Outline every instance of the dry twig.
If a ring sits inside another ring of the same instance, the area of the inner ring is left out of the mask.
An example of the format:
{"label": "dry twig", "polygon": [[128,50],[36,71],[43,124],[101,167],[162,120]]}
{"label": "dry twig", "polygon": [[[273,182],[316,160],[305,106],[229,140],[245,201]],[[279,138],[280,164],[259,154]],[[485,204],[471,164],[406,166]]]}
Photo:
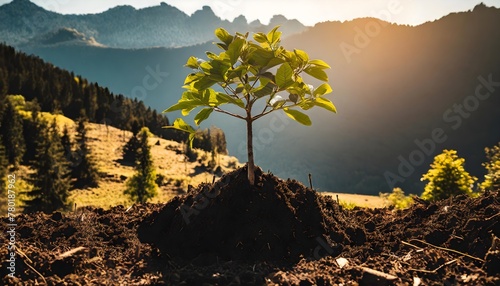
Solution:
{"label": "dry twig", "polygon": [[47,282],[43,275],[39,272],[32,266],[27,262],[33,263],[26,254],[19,249],[19,247],[16,247],[16,252],[17,252],[28,260],[29,261],[24,261],[24,264],[27,266],[34,272],[41,277],[41,278],[46,285],[47,285]]}
{"label": "dry twig", "polygon": [[442,247],[434,245],[425,241],[418,239],[412,239],[409,241],[416,241],[438,249],[454,253],[476,260],[482,262],[484,262],[484,260],[473,256],[456,250]]}
{"label": "dry twig", "polygon": [[407,269],[411,271],[415,271],[422,272],[432,274],[436,274],[438,270],[448,265],[455,263],[458,260],[456,259],[449,261],[445,263],[433,270],[417,269],[412,269],[414,268]]}

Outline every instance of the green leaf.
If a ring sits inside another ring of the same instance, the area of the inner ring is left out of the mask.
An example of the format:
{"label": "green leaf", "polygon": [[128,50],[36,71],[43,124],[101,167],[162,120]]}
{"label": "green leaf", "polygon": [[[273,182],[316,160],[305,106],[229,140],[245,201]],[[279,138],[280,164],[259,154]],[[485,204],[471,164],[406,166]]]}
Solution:
{"label": "green leaf", "polygon": [[293,75],[293,71],[291,67],[288,63],[284,62],[278,69],[275,78],[276,83],[280,89],[284,89],[289,86],[293,84],[292,75]]}
{"label": "green leaf", "polygon": [[307,67],[304,71],[311,76],[322,81],[328,81],[328,77],[326,73],[322,68],[310,66],[311,67]]}
{"label": "green leaf", "polygon": [[214,107],[219,105],[218,99],[217,98],[217,94],[213,89],[209,88],[205,90],[204,89],[203,94],[202,101],[204,105]]}
{"label": "green leaf", "polygon": [[228,45],[232,42],[234,37],[229,34],[225,29],[221,28],[217,28],[215,31],[215,34],[217,37],[219,39],[227,45]]}
{"label": "green leaf", "polygon": [[213,60],[218,60],[219,58],[219,56],[212,52],[207,51],[206,53],[207,57]]}
{"label": "green leaf", "polygon": [[303,62],[307,63],[309,61],[309,57],[307,53],[305,51],[296,49],[294,51],[297,57],[301,59]]}
{"label": "green leaf", "polygon": [[267,66],[274,57],[275,59],[274,53],[259,46],[254,46],[249,50],[251,50],[248,56],[248,63],[253,66],[258,70],[259,70],[263,67]]}
{"label": "green leaf", "polygon": [[194,134],[195,132],[194,128],[192,127],[188,124],[181,118],[177,118],[174,122],[172,126],[166,126],[163,128],[171,129],[175,129]]}
{"label": "green leaf", "polygon": [[197,90],[202,91],[208,88],[209,88],[216,83],[217,83],[217,81],[209,78],[208,76],[204,76],[197,81],[192,84],[193,87]]}
{"label": "green leaf", "polygon": [[231,65],[231,66],[235,64],[240,56],[241,55],[241,51],[245,42],[245,40],[238,38],[239,39],[235,39],[229,46],[227,52],[226,52],[229,57],[229,58]]}
{"label": "green leaf", "polygon": [[186,108],[181,110],[181,114],[184,116],[188,116],[190,112],[196,108],[196,106],[190,106]]}
{"label": "green leaf", "polygon": [[227,50],[228,48],[228,46],[226,44],[222,43],[214,43],[222,50]]}
{"label": "green leaf", "polygon": [[261,33],[255,33],[253,36],[254,40],[260,43],[267,43],[268,41],[268,40],[265,34]]}
{"label": "green leaf", "polygon": [[329,100],[325,98],[321,97],[317,97],[315,101],[315,105],[323,108],[330,111],[335,113],[337,112],[336,108],[333,103]]}
{"label": "green leaf", "polygon": [[189,109],[193,109],[200,105],[193,101],[179,101],[179,102],[173,105],[167,109],[163,111],[165,113],[174,111],[179,110]]}
{"label": "green leaf", "polygon": [[287,108],[285,108],[283,109],[287,116],[300,123],[307,126],[313,125],[308,115],[296,110],[292,110]]}
{"label": "green leaf", "polygon": [[306,99],[304,100],[303,100],[299,103],[299,107],[304,110],[308,110],[314,107],[315,105],[315,103],[313,99]]}
{"label": "green leaf", "polygon": [[190,56],[192,57],[189,57],[185,66],[193,69],[197,69],[199,67],[198,60],[196,57]]}
{"label": "green leaf", "polygon": [[201,110],[200,110],[196,116],[195,115],[194,121],[196,125],[200,125],[201,123],[202,122],[208,118],[213,111],[213,108],[205,108]]}
{"label": "green leaf", "polygon": [[332,90],[331,86],[327,83],[323,83],[323,84],[319,86],[319,87],[314,90],[313,94],[316,98],[316,96],[321,96],[332,92]]}
{"label": "green leaf", "polygon": [[274,44],[275,44],[280,40],[281,32],[277,31],[278,30],[280,26],[277,26],[271,30],[267,35],[267,39],[269,43]]}
{"label": "green leaf", "polygon": [[260,86],[251,90],[250,93],[254,95],[255,97],[259,98],[272,94],[273,90],[274,90],[275,86],[274,84],[270,82],[264,83],[262,82]]}
{"label": "green leaf", "polygon": [[186,78],[184,82],[184,85],[188,85],[193,82],[198,80],[204,76],[204,74],[202,73],[190,73]]}
{"label": "green leaf", "polygon": [[327,69],[331,67],[327,64],[327,63],[323,61],[318,59],[314,59],[314,60],[309,61],[309,64],[315,65],[317,67],[323,69]]}
{"label": "green leaf", "polygon": [[268,70],[269,69],[280,64],[284,63],[284,60],[280,58],[276,58],[277,57],[270,59],[270,60],[260,71],[261,73]]}

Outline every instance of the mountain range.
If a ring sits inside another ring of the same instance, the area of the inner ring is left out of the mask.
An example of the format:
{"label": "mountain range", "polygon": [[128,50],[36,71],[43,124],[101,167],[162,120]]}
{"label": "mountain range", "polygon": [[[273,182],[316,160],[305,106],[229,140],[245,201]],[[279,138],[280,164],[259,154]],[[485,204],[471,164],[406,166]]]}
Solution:
{"label": "mountain range", "polygon": [[[329,97],[337,107],[339,113],[335,115],[320,111],[310,111],[313,127],[304,127],[282,116],[260,119],[255,127],[256,164],[283,178],[291,177],[306,182],[311,172],[315,188],[326,191],[374,194],[390,191],[393,186],[402,187],[405,192],[419,194],[423,189],[422,174],[428,170],[434,156],[447,148],[458,150],[458,154],[466,159],[466,169],[481,180],[484,173],[481,163],[485,161],[484,148],[500,142],[500,29],[500,10],[480,4],[469,11],[450,14],[438,20],[417,26],[398,25],[371,18],[358,19],[345,22],[326,22],[290,35],[281,43],[288,49],[304,49],[311,57],[324,60],[332,66],[328,73],[334,92]],[[143,49],[127,49],[127,41],[146,43],[156,40],[148,34],[143,41],[136,38],[144,35],[104,34],[91,33],[88,26],[66,25],[53,25],[54,29],[32,31],[27,42],[11,42],[23,51],[34,54],[58,66],[72,71],[109,88],[113,92],[139,98],[160,112],[176,102],[182,91],[183,79],[192,71],[182,67],[189,56],[204,57],[206,51],[218,51],[206,38],[213,37],[214,22],[207,21],[207,32],[199,34],[195,28],[190,35],[190,46],[172,36],[171,41],[158,47],[158,42]],[[225,130],[229,153],[245,161],[244,143],[245,131],[243,122],[231,122],[222,116],[214,116],[207,122]],[[101,14],[133,11],[138,14],[162,9],[174,11],[165,4],[159,7],[137,10],[130,7],[117,7]],[[250,23],[244,26],[233,25],[236,20],[226,26],[229,30],[252,31]],[[8,43],[13,32],[4,32],[9,29],[0,25],[0,38]],[[28,5],[29,1],[18,0],[0,7],[0,17],[8,5]],[[82,19],[92,16],[58,15],[57,19]],[[190,17],[195,18],[202,14],[210,18],[208,7]],[[143,85],[146,78],[155,79],[154,87]],[[26,22],[37,21],[25,15]],[[171,120],[180,114],[167,114]]]}
{"label": "mountain range", "polygon": [[118,6],[98,14],[74,15],[64,15],[46,10],[27,0],[14,0],[7,4],[0,6],[0,39],[10,45],[17,47],[22,44],[34,44],[32,40],[46,34],[50,34],[64,28],[73,29],[105,46],[119,48],[180,47],[198,44],[214,40],[213,31],[218,27],[224,27],[231,31],[257,31],[266,30],[279,24],[286,35],[297,33],[303,31],[307,28],[296,20],[289,20],[281,15],[274,16],[268,25],[263,25],[257,20],[249,24],[244,16],[239,16],[231,22],[218,18],[209,6],[205,6],[190,16],[174,7],[164,3],[158,6],[141,9],[136,9],[131,6]]}

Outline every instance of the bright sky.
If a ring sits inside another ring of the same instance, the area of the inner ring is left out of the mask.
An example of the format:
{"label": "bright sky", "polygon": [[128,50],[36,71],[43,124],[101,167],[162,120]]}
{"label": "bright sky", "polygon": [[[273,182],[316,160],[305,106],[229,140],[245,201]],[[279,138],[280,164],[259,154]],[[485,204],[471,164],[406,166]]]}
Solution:
{"label": "bright sky", "polygon": [[[415,25],[434,20],[453,12],[465,11],[471,9],[477,4],[482,2],[489,6],[500,7],[500,0],[162,0],[41,0],[30,0],[36,4],[49,10],[65,14],[82,14],[102,12],[117,5],[129,5],[139,8],[159,5],[161,1],[176,7],[189,15],[205,5],[211,6],[216,15],[224,19],[232,20],[243,13],[249,22],[258,19],[266,25],[273,15],[281,14],[290,19],[297,19],[307,25],[313,25],[318,22],[338,20],[342,21],[363,17],[375,17],[397,23]],[[0,0],[0,5],[10,2],[12,0]]]}

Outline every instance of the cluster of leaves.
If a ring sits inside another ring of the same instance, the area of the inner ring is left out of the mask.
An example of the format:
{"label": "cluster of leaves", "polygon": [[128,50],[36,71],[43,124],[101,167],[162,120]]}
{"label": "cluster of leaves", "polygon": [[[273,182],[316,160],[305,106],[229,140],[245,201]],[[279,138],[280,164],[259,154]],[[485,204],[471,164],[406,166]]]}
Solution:
{"label": "cluster of leaves", "polygon": [[393,193],[380,193],[380,197],[387,201],[389,205],[393,206],[397,209],[405,209],[409,207],[414,203],[413,196],[413,195],[409,194],[411,195],[406,196],[404,192],[401,188],[394,188],[392,192]]}
{"label": "cluster of leaves", "polygon": [[[208,62],[191,56],[185,66],[196,70],[185,78],[184,86],[185,91],[178,103],[168,108],[166,112],[181,110],[184,117],[198,107],[203,107],[194,118],[195,124],[198,125],[210,116],[213,111],[224,113],[243,120],[256,120],[276,110],[282,110],[291,118],[305,125],[311,125],[311,120],[307,115],[293,108],[299,108],[307,110],[315,106],[319,106],[336,113],[335,105],[323,96],[332,91],[325,70],[330,67],[322,60],[310,59],[306,52],[299,50],[289,51],[280,46],[280,38],[281,34],[276,27],[266,35],[262,33],[254,33],[254,38],[257,43],[247,40],[248,33],[244,35],[237,32],[234,37],[222,28],[216,29],[215,34],[223,43],[216,43],[223,51],[218,55],[207,51]],[[254,103],[263,98],[267,101],[263,111],[254,115],[249,113]],[[325,82],[316,88],[304,82],[301,72]],[[232,113],[220,107],[226,104],[233,104],[245,110],[245,114]],[[186,124],[181,119],[177,119],[174,126],[193,134],[193,129]],[[224,92],[219,92],[211,87],[216,85]],[[269,71],[274,67],[278,67],[275,74]]]}
{"label": "cluster of leaves", "polygon": [[139,147],[137,150],[135,168],[136,172],[126,183],[127,187],[124,193],[130,197],[135,202],[143,203],[156,196],[158,187],[156,180],[156,172],[154,168],[151,153],[151,149],[148,140],[151,134],[148,128],[144,126],[137,135],[139,142]]}
{"label": "cluster of leaves", "polygon": [[[317,59],[309,59],[308,54],[304,51],[296,49],[292,51],[287,50],[281,46],[281,33],[277,26],[268,33],[256,33],[252,36],[255,42],[248,39],[248,33],[231,35],[222,28],[215,29],[215,34],[221,42],[215,44],[223,51],[218,54],[207,52],[208,61],[191,56],[185,65],[195,71],[186,77],[183,86],[185,90],[177,103],[165,110],[164,112],[181,111],[183,116],[187,116],[194,109],[201,108],[194,117],[194,124],[199,125],[215,111],[246,121],[247,129],[248,176],[250,184],[254,184],[253,128],[253,122],[275,111],[282,110],[287,116],[300,123],[308,126],[312,124],[309,116],[298,109],[307,110],[317,106],[336,113],[336,108],[330,100],[324,97],[328,93],[332,92],[325,69],[331,68],[324,61]],[[188,132],[191,145],[195,135],[195,129],[186,123],[179,117],[174,122],[172,128]],[[316,88],[304,81],[304,73],[323,83]],[[228,104],[239,111],[235,112],[224,105]],[[254,112],[255,108],[261,111]]]}
{"label": "cluster of leaves", "polygon": [[469,174],[464,167],[465,159],[461,158],[457,155],[457,151],[453,150],[444,150],[443,152],[435,157],[430,169],[421,178],[422,181],[428,181],[421,197],[425,200],[434,201],[448,198],[448,197],[462,194],[473,195],[473,185],[477,178]]}

